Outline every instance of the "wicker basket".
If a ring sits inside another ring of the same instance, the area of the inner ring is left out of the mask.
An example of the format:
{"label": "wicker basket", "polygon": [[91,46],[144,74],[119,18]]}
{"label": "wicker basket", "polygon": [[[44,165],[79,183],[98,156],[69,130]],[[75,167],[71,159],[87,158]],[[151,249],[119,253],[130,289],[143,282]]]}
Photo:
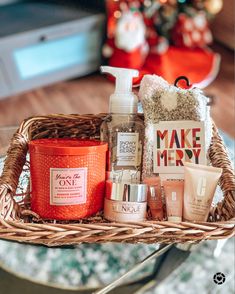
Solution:
{"label": "wicker basket", "polygon": [[7,155],[2,176],[0,179],[0,238],[4,239],[37,244],[43,244],[49,246],[56,246],[85,243],[121,242],[136,243],[193,243],[208,239],[221,239],[233,237],[235,233],[235,184],[233,171],[226,150],[215,126],[213,128],[213,139],[209,152],[209,156],[213,166],[220,167],[224,170],[220,181],[220,185],[224,194],[224,199],[212,209],[208,222],[194,223],[189,222],[173,223],[166,221],[149,221],[133,223],[112,223],[104,220],[101,214],[91,218],[75,222],[60,222],[52,221],[46,222],[39,219],[30,210],[30,201],[29,193],[24,193],[22,200],[17,202],[16,191],[21,173],[25,166],[29,140],[41,138],[64,137],[93,138],[99,138],[99,129],[105,114],[98,115],[54,115],[35,117],[29,118],[23,122],[13,137]]}

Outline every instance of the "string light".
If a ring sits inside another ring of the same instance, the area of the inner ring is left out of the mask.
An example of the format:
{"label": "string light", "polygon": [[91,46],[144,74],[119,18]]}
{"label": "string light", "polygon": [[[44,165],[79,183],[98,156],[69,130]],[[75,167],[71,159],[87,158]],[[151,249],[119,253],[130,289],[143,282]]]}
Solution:
{"label": "string light", "polygon": [[216,14],[221,10],[223,5],[223,1],[221,0],[206,0],[204,4],[209,13]]}
{"label": "string light", "polygon": [[114,13],[114,17],[116,18],[120,18],[121,16],[121,12],[118,10],[117,9]]}
{"label": "string light", "polygon": [[152,3],[151,0],[144,0],[144,4],[146,7],[150,7]]}

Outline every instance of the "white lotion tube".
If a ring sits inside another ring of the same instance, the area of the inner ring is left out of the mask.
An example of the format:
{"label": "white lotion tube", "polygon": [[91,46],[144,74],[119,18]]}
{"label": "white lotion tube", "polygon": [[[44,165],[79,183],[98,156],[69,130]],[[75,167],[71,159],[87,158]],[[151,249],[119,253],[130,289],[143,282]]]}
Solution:
{"label": "white lotion tube", "polygon": [[222,169],[209,166],[200,165],[186,162],[184,163],[185,173],[184,199],[183,219],[186,221],[207,221],[213,198],[216,188],[217,184],[222,173]]}

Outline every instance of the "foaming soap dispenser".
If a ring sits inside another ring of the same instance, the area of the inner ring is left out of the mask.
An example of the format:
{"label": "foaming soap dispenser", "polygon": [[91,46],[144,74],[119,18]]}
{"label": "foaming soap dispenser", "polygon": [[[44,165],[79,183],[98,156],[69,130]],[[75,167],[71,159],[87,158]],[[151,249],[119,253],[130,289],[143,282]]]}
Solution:
{"label": "foaming soap dispenser", "polygon": [[138,98],[132,91],[132,81],[133,77],[138,77],[139,73],[137,70],[120,68],[105,66],[101,66],[101,72],[113,75],[116,79],[116,83],[115,92],[110,97],[109,111],[110,113],[101,125],[101,140],[108,142],[109,149],[108,170],[108,174],[107,178],[115,182],[119,182],[123,181],[128,182],[139,182],[141,177],[141,169],[144,134],[144,123],[137,113],[138,102]]}

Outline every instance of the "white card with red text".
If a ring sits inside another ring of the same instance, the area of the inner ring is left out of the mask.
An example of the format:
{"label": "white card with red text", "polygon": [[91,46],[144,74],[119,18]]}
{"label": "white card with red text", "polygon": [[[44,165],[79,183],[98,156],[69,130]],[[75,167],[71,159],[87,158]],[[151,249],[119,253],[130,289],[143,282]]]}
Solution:
{"label": "white card with red text", "polygon": [[161,173],[184,174],[183,162],[191,162],[197,164],[201,164],[206,165],[205,135],[205,131],[204,122],[194,121],[162,121],[159,123],[154,125],[154,137],[153,154],[154,158],[153,161],[154,173]]}

